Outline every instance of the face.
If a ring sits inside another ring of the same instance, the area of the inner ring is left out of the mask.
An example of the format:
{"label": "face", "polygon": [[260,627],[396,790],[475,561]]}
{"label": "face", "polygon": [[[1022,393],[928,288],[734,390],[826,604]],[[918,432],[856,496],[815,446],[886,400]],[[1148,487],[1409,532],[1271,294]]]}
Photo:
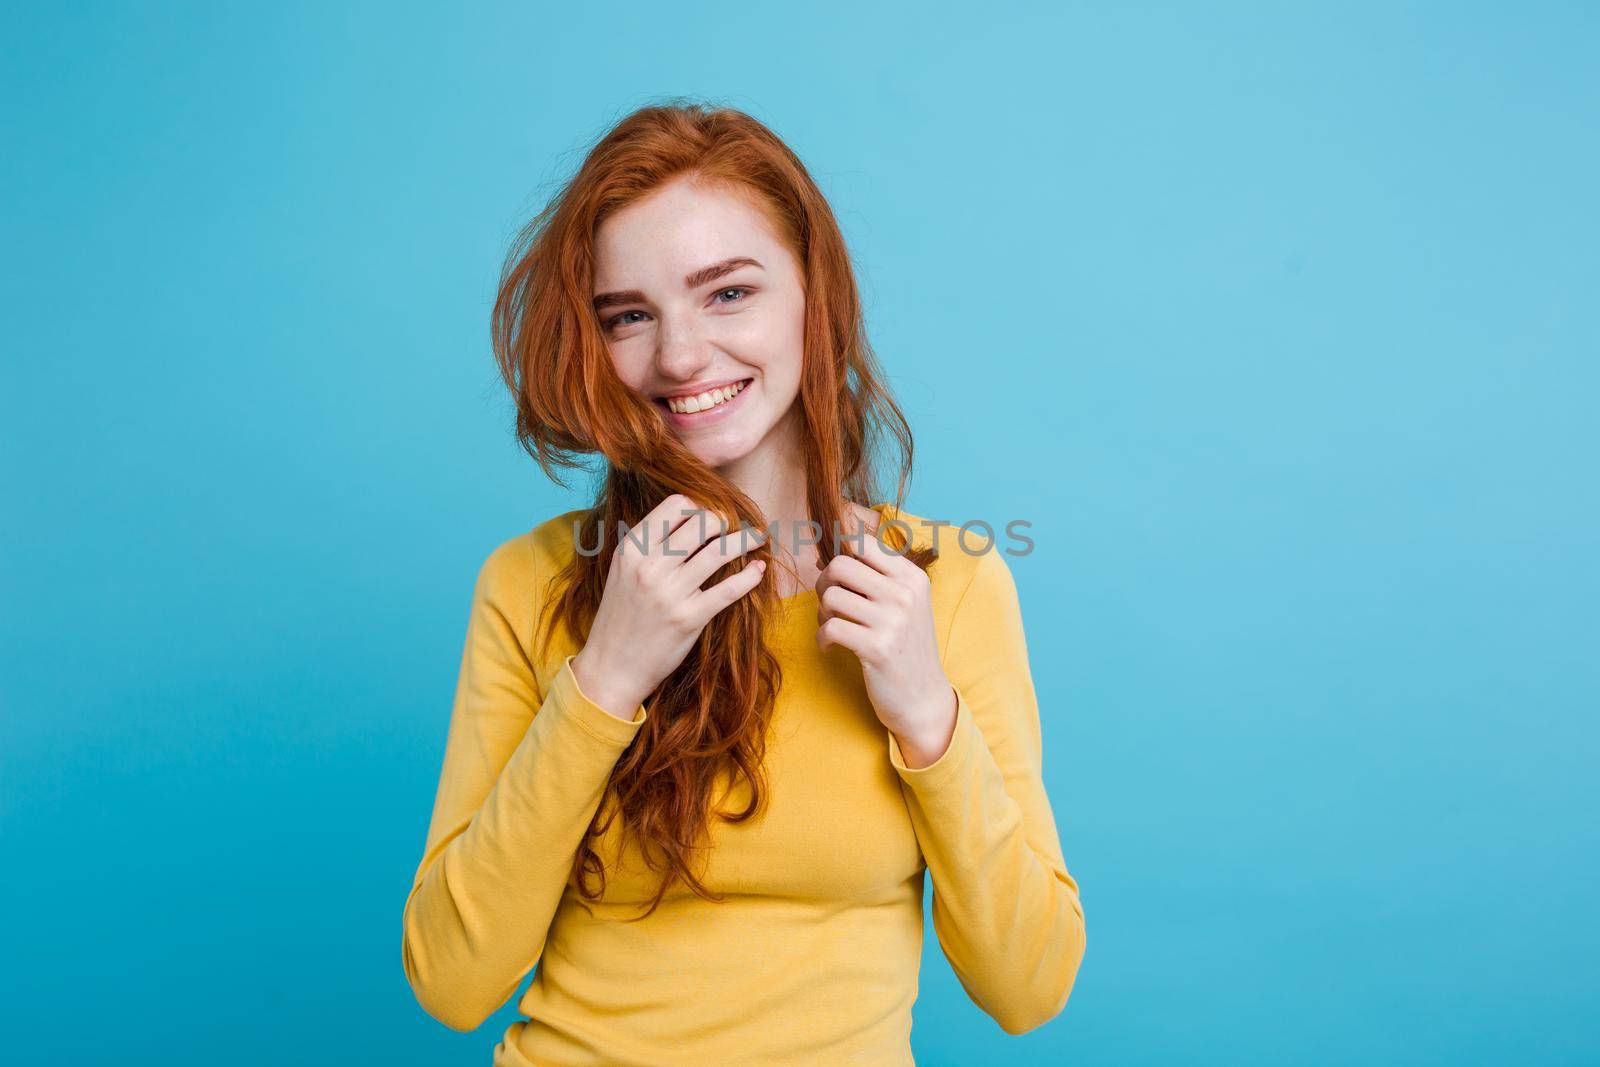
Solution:
{"label": "face", "polygon": [[803,347],[805,296],[799,266],[760,210],[734,190],[680,177],[603,220],[596,233],[594,292],[597,318],[621,380],[653,404],[676,435],[702,462],[725,471],[771,450],[788,448],[800,379]]}

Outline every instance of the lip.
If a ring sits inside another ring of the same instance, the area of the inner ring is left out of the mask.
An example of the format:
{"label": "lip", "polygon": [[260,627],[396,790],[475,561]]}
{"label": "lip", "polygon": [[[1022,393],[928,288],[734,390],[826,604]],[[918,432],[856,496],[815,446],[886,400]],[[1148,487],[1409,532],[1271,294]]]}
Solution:
{"label": "lip", "polygon": [[708,409],[692,413],[680,413],[671,411],[666,405],[666,397],[657,398],[655,403],[671,426],[685,429],[702,427],[725,420],[735,408],[739,407],[753,385],[753,378],[739,378],[712,383],[697,389],[695,393],[675,393],[671,396],[696,395],[709,389],[745,382],[746,386],[732,400]]}

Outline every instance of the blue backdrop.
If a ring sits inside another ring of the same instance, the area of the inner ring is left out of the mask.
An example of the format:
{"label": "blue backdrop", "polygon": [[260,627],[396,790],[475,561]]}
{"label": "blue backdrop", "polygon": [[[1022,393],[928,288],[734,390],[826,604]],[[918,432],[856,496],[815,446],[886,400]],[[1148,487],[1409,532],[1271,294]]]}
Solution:
{"label": "blue backdrop", "polygon": [[4,482],[1,971],[10,1063],[485,1065],[515,1003],[471,1036],[452,1033],[416,1006],[400,965],[400,917],[434,797],[474,572],[493,545],[584,498],[549,485],[516,446],[487,345],[487,315],[507,242],[600,131],[633,107],[671,93],[711,97],[762,117],[814,167],[856,253],[874,341],[918,435],[917,514],[1028,518],[1038,550],[1015,561],[1041,703],[1048,785],[1088,918],[1088,954],[1067,1010],[1035,1033],[1009,1038],[965,998],[929,931],[913,1042],[920,1064],[1570,1064],[1600,1057],[1596,1000],[1597,478],[1600,24],[1588,5],[1209,5],[1172,9],[681,4],[593,6],[9,5],[3,18]]}

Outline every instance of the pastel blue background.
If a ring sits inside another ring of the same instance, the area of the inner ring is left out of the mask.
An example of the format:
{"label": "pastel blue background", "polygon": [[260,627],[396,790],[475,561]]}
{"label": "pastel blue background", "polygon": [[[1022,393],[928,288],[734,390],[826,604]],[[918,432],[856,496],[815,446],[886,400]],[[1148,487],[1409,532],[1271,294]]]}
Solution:
{"label": "pastel blue background", "polygon": [[582,499],[554,489],[516,448],[487,345],[487,316],[506,243],[602,129],[633,107],[670,93],[715,97],[767,120],[815,169],[857,254],[874,340],[919,436],[914,512],[1034,521],[1038,552],[1015,562],[1043,713],[1048,785],[1087,913],[1089,949],[1072,1002],[1055,1022],[1009,1038],[965,998],[929,931],[913,1041],[919,1064],[1559,1064],[1599,1058],[1596,893],[1597,342],[1600,32],[1592,6],[1385,4],[933,9],[917,4],[593,6],[31,5],[3,15],[4,499],[0,995],[11,1063],[486,1065],[515,1003],[471,1036],[452,1033],[416,1006],[400,966],[400,918],[433,800],[475,568],[497,543]]}

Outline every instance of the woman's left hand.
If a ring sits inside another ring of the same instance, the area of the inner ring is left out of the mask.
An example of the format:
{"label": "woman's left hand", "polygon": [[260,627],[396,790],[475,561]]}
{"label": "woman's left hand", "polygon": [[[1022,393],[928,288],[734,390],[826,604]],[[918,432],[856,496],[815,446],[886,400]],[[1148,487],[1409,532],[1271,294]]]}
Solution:
{"label": "woman's left hand", "polygon": [[[956,694],[940,662],[931,603],[931,583],[925,571],[879,542],[876,531],[879,513],[851,503],[848,509],[865,530],[858,556],[840,553],[822,569],[816,584],[820,607],[817,643],[824,651],[836,646],[851,650],[860,661],[869,698],[881,723],[894,734],[908,768],[928,766],[947,750],[954,728],[957,710]],[[846,544],[856,552],[854,539]]]}

